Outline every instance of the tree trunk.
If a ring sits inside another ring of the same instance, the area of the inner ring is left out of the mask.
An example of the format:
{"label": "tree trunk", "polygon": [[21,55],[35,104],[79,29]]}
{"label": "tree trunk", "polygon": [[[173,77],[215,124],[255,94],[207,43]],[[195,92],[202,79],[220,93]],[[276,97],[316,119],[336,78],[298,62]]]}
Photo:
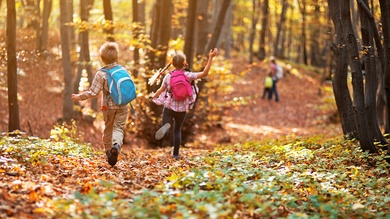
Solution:
{"label": "tree trunk", "polygon": [[[362,4],[368,5],[367,0],[363,0],[366,1],[359,4],[359,9],[361,22],[362,42],[365,46],[363,56],[364,63],[365,69],[366,80],[365,95],[368,130],[370,130],[370,134],[371,138],[375,141],[379,141],[383,145],[387,143],[381,132],[379,128],[377,119],[376,114],[376,92],[378,87],[376,74],[376,62],[374,45],[373,40],[373,31],[370,26],[369,17],[370,12],[368,9],[368,15],[363,8],[365,6]],[[380,49],[383,46],[379,45]]]}
{"label": "tree trunk", "polygon": [[259,60],[264,60],[266,56],[265,46],[265,42],[266,32],[268,26],[269,8],[269,0],[264,0],[262,8],[262,14],[261,27],[260,34],[259,49],[258,56]]}
{"label": "tree trunk", "polygon": [[172,27],[171,18],[172,20],[173,8],[173,4],[172,0],[161,0],[162,2],[162,7],[159,9],[161,10],[160,15],[161,25],[159,29],[158,47],[159,53],[160,51],[159,59],[158,63],[159,67],[164,67],[166,63],[168,47],[171,34]]}
{"label": "tree trunk", "polygon": [[114,35],[113,20],[113,16],[111,4],[111,0],[103,0],[104,17],[106,21],[110,23],[109,27],[103,31],[107,34],[107,41],[115,41]]}
{"label": "tree trunk", "polygon": [[[390,125],[390,115],[389,117],[390,111],[389,113],[390,105],[390,2],[386,0],[379,0],[380,4],[381,13],[382,19],[382,24],[384,43],[384,48],[385,48],[384,52],[385,56],[384,73],[384,83],[386,96],[387,112],[387,119],[386,123]],[[388,147],[388,153],[386,154],[390,155],[390,144]],[[390,133],[388,129],[386,133]],[[390,162],[390,159],[387,159],[388,162]]]}
{"label": "tree trunk", "polygon": [[19,111],[18,101],[17,96],[18,92],[17,73],[16,45],[16,5],[15,0],[7,0],[7,27],[6,32],[7,54],[7,70],[8,92],[8,101],[9,117],[9,121],[8,130],[11,132],[16,130],[20,130]]}
{"label": "tree trunk", "polygon": [[308,58],[306,46],[307,45],[306,34],[306,25],[307,27],[306,20],[306,0],[302,0],[300,4],[299,2],[299,6],[301,11],[302,16],[301,31],[301,47],[299,48],[302,48],[303,62],[306,65],[308,65]]}
{"label": "tree trunk", "polygon": [[[138,0],[134,0],[132,1],[133,11],[133,24],[136,24],[136,27],[133,27],[133,37],[134,39],[138,39],[140,33],[141,28],[139,16],[139,7]],[[140,59],[139,52],[139,47],[137,46],[135,46],[133,55],[134,63],[134,68],[133,73],[134,77],[138,77],[139,57]]]}
{"label": "tree trunk", "polygon": [[197,33],[198,31],[197,38],[197,44],[196,55],[198,60],[203,58],[203,56],[206,52],[206,48],[205,44],[208,40],[208,35],[210,31],[208,17],[207,13],[208,11],[209,0],[198,0],[197,8],[197,19],[198,19],[196,23],[197,27]]}
{"label": "tree trunk", "polygon": [[344,33],[346,40],[346,45],[348,50],[349,60],[350,65],[352,74],[353,96],[354,104],[354,111],[355,119],[357,123],[357,128],[361,149],[373,153],[378,152],[370,137],[367,129],[368,125],[366,117],[365,107],[364,92],[363,78],[357,43],[353,30],[350,13],[349,1],[340,1],[341,16],[341,20],[343,24],[344,29]]}
{"label": "tree trunk", "polygon": [[[88,76],[88,80],[89,84],[92,84],[93,77],[94,77],[91,64],[89,44],[89,30],[87,29],[85,30],[80,30],[79,37],[80,51],[79,58],[77,75],[74,84],[74,92],[77,93],[79,92],[78,88],[79,86],[80,80],[82,76],[82,72],[85,68]],[[88,22],[89,18],[89,12],[92,7],[93,3],[93,0],[83,0],[85,1],[80,1],[80,19],[84,22]],[[95,111],[98,111],[98,106],[97,99],[95,98],[91,100],[91,109]]]}
{"label": "tree trunk", "polygon": [[347,81],[348,71],[348,52],[345,46],[345,39],[343,35],[343,27],[340,18],[340,12],[339,3],[332,0],[328,0],[328,4],[330,15],[334,25],[335,33],[335,42],[332,47],[334,53],[335,59],[335,72],[332,81],[333,88],[336,104],[340,118],[343,132],[344,136],[345,136],[349,139],[357,138],[356,122],[352,112],[353,112],[352,101],[349,90]]}
{"label": "tree trunk", "polygon": [[187,12],[188,12],[187,19],[186,30],[185,37],[184,54],[186,55],[188,67],[189,70],[192,70],[194,57],[194,53],[195,33],[195,24],[197,15],[196,11],[197,7],[197,0],[189,0],[189,4]]}
{"label": "tree trunk", "polygon": [[274,43],[274,53],[276,57],[282,57],[282,54],[280,50],[279,52],[279,46],[281,43],[281,34],[284,24],[286,20],[286,13],[288,5],[288,4],[287,0],[283,0],[282,7],[282,11],[280,17],[280,22],[278,23],[276,39]]}
{"label": "tree trunk", "polygon": [[225,53],[225,57],[226,59],[230,59],[230,55],[232,36],[232,27],[234,20],[233,12],[234,2],[231,2],[230,6],[229,6],[225,20],[226,20],[224,26],[225,33],[224,34],[225,38],[224,39],[225,45],[224,49]]}
{"label": "tree trunk", "polygon": [[321,32],[322,27],[317,24],[320,23],[320,3],[318,2],[314,2],[314,12],[313,10],[314,21],[315,22],[310,25],[312,26],[310,34],[311,35],[310,40],[311,41],[310,46],[310,64],[313,66],[319,67],[323,65],[323,60],[321,60],[320,43],[318,43],[322,40],[318,37],[318,33]]}
{"label": "tree trunk", "polygon": [[250,31],[249,44],[249,63],[252,64],[253,62],[253,58],[254,54],[253,47],[256,30],[256,26],[258,21],[256,1],[258,0],[252,0],[252,23]]}
{"label": "tree trunk", "polygon": [[72,78],[72,74],[70,54],[70,40],[69,29],[66,23],[71,22],[69,14],[69,8],[68,6],[69,0],[60,0],[60,21],[61,43],[62,58],[63,72],[64,79],[63,102],[63,120],[68,123],[73,117],[73,103],[71,99],[71,95],[73,90]]}
{"label": "tree trunk", "polygon": [[52,0],[44,0],[43,6],[42,21],[42,27],[41,27],[39,39],[37,48],[38,48],[39,51],[43,51],[46,50],[47,43],[48,39],[49,21],[50,16],[52,8]]}
{"label": "tree trunk", "polygon": [[212,36],[206,48],[206,53],[207,53],[212,49],[216,47],[217,43],[221,33],[225,17],[227,11],[231,3],[231,0],[223,0],[216,22],[215,28],[212,34]]}

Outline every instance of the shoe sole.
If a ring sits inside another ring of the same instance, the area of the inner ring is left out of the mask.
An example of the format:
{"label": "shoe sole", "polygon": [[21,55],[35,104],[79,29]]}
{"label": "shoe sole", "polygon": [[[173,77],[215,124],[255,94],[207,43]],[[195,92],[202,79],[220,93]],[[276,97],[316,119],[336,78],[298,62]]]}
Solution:
{"label": "shoe sole", "polygon": [[111,155],[110,156],[108,159],[108,163],[112,166],[113,166],[117,163],[118,155],[118,149],[114,147],[113,146],[110,150]]}
{"label": "shoe sole", "polygon": [[171,126],[169,123],[167,123],[163,126],[156,132],[155,137],[156,140],[159,140],[163,138]]}

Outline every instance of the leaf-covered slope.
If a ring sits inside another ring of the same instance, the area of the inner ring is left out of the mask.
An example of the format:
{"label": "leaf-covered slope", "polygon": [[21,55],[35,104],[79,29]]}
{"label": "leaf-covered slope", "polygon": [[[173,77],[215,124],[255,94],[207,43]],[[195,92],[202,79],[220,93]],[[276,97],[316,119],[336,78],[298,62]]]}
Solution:
{"label": "leaf-covered slope", "polygon": [[172,159],[170,149],[147,150],[139,148],[122,152],[118,164],[113,169],[106,163],[104,155],[91,149],[88,145],[79,144],[71,135],[72,131],[63,127],[55,129],[50,140],[19,136],[2,136],[0,142],[0,185],[0,218],[7,218],[166,218],[349,218],[390,218],[390,191],[389,166],[381,156],[371,158],[359,150],[357,143],[335,140],[325,140],[317,138],[303,139],[287,139],[280,141],[251,142],[227,146],[219,146],[212,151],[198,150],[183,148],[181,152],[183,158],[179,160]]}

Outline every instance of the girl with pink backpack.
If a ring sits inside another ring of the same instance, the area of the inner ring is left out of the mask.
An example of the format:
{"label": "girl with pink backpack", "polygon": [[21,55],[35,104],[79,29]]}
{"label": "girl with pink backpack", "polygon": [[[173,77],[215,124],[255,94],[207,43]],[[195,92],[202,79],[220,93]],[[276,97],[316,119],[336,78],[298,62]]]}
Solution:
{"label": "girl with pink backpack", "polygon": [[173,154],[173,158],[178,159],[179,157],[179,150],[182,138],[181,135],[181,131],[186,115],[186,111],[190,109],[195,100],[192,92],[188,87],[193,80],[199,79],[207,76],[210,70],[213,58],[218,54],[218,49],[215,48],[209,52],[209,58],[203,72],[186,72],[182,70],[187,66],[185,54],[177,54],[173,56],[171,64],[176,68],[164,77],[161,87],[154,93],[152,93],[152,101],[160,105],[164,105],[162,120],[162,127],[156,132],[155,136],[156,140],[162,139],[173,124],[173,143],[174,147]]}

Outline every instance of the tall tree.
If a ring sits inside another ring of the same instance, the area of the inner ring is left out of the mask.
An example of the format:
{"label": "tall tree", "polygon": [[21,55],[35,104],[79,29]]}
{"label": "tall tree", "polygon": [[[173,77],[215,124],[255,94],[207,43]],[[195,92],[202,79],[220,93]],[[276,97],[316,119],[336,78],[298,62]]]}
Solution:
{"label": "tall tree", "polygon": [[335,33],[335,38],[331,48],[334,53],[335,66],[335,70],[334,75],[332,79],[333,90],[337,107],[341,122],[343,133],[346,137],[350,139],[357,138],[356,123],[353,114],[352,100],[351,98],[347,80],[348,74],[348,52],[345,46],[345,38],[343,34],[343,27],[340,18],[340,12],[339,3],[332,0],[328,0],[329,12],[334,25]]}
{"label": "tall tree", "polygon": [[169,41],[171,35],[172,25],[171,21],[173,12],[173,4],[172,0],[160,0],[162,1],[162,5],[160,15],[161,25],[159,28],[159,42],[158,40],[159,53],[158,64],[160,67],[165,65],[166,63],[168,48]]}
{"label": "tall tree", "polygon": [[[79,36],[79,47],[80,47],[78,67],[76,78],[75,77],[73,88],[75,93],[78,93],[79,84],[81,79],[83,70],[86,70],[88,78],[89,84],[91,84],[94,76],[93,74],[91,60],[90,56],[89,41],[89,32],[88,27],[84,29],[80,29]],[[91,10],[94,0],[84,0],[80,2],[80,18],[82,22],[88,22],[89,18],[89,11]],[[95,98],[91,100],[91,109],[97,112],[98,108],[97,99]]]}
{"label": "tall tree", "polygon": [[353,93],[354,109],[354,114],[357,125],[357,130],[361,147],[364,151],[368,151],[372,153],[377,152],[377,150],[369,134],[369,130],[365,129],[369,126],[368,125],[366,117],[365,105],[364,92],[363,77],[362,73],[361,64],[357,42],[353,29],[351,20],[350,9],[349,1],[340,1],[341,19],[344,29],[344,34],[346,41],[346,46],[348,50],[349,64],[351,68],[352,77]]}
{"label": "tall tree", "polygon": [[185,37],[184,54],[186,54],[187,61],[188,67],[191,71],[192,70],[194,55],[195,32],[196,19],[197,15],[196,11],[197,7],[197,0],[189,0],[188,12],[186,30]]}
{"label": "tall tree", "polygon": [[264,0],[263,3],[262,7],[262,11],[261,16],[262,16],[261,21],[261,28],[259,36],[260,36],[259,45],[259,49],[258,56],[259,60],[264,60],[266,56],[265,45],[266,47],[266,41],[265,43],[266,36],[269,20],[269,0]]}
{"label": "tall tree", "polygon": [[253,61],[253,56],[254,56],[253,52],[253,47],[256,30],[256,26],[258,22],[258,17],[257,6],[256,4],[257,0],[252,0],[252,23],[250,31],[249,46],[249,63],[251,64]]}
{"label": "tall tree", "polygon": [[[366,114],[368,126],[369,133],[372,139],[378,141],[382,144],[386,144],[387,143],[380,131],[376,115],[376,100],[377,88],[376,65],[375,48],[373,40],[373,32],[370,26],[369,16],[371,13],[367,7],[369,1],[365,0],[359,4],[359,11],[361,23],[362,42],[364,46],[363,59],[363,63],[365,67],[365,77],[366,81],[365,86],[365,92]],[[382,48],[382,45],[379,45],[379,48]]]}
{"label": "tall tree", "polygon": [[61,41],[62,61],[64,81],[63,98],[62,105],[63,103],[63,111],[62,109],[63,116],[63,120],[66,122],[70,121],[73,117],[73,103],[71,99],[71,95],[73,91],[72,74],[70,54],[70,41],[69,26],[66,24],[71,22],[69,14],[69,9],[68,5],[70,0],[60,0],[60,23]]}
{"label": "tall tree", "polygon": [[[384,41],[383,40],[384,48],[384,63],[383,67],[384,75],[384,80],[385,92],[387,107],[387,124],[390,124],[390,115],[389,117],[390,111],[389,113],[390,107],[390,2],[386,0],[379,0],[380,4],[381,16],[383,33],[383,37]],[[390,144],[388,147],[388,153],[386,154],[390,155]],[[388,161],[390,160],[389,158]]]}
{"label": "tall tree", "polygon": [[49,23],[49,18],[51,13],[52,7],[52,0],[44,0],[43,4],[42,21],[41,27],[39,32],[39,36],[37,38],[38,42],[37,43],[37,49],[41,51],[46,50],[47,43],[48,39]]}
{"label": "tall tree", "polygon": [[212,36],[210,40],[207,45],[206,53],[207,53],[212,49],[216,47],[217,43],[221,33],[223,26],[225,17],[228,9],[231,3],[231,0],[223,0],[221,7],[218,14],[214,30],[212,33]]}
{"label": "tall tree", "polygon": [[7,0],[7,27],[6,32],[7,54],[7,69],[8,91],[8,98],[9,120],[9,131],[20,130],[19,111],[18,101],[17,96],[18,92],[17,75],[17,70],[16,47],[16,5],[15,0]]}
{"label": "tall tree", "polygon": [[322,66],[323,62],[321,59],[320,44],[321,39],[322,38],[318,37],[318,33],[320,33],[323,28],[319,25],[321,16],[319,15],[321,14],[320,7],[320,2],[314,0],[313,5],[314,10],[313,13],[312,17],[310,24],[311,28],[310,37],[310,64],[318,67]]}
{"label": "tall tree", "polygon": [[308,63],[308,58],[306,46],[307,46],[306,31],[306,25],[307,27],[306,18],[307,11],[306,6],[306,0],[301,0],[303,1],[298,1],[298,2],[302,17],[301,28],[301,45],[298,49],[302,49],[303,61],[303,62],[306,66]]}
{"label": "tall tree", "polygon": [[113,15],[111,3],[111,0],[103,0],[103,4],[104,16],[105,20],[108,24],[108,29],[107,27],[104,31],[107,35],[107,41],[115,41],[114,34],[113,19]]}
{"label": "tall tree", "polygon": [[276,38],[274,45],[274,55],[278,57],[282,57],[283,53],[284,52],[279,49],[281,48],[280,45],[282,44],[282,40],[281,33],[283,32],[283,28],[286,20],[286,14],[288,6],[288,4],[287,0],[283,0],[282,5],[282,11],[280,15],[280,20],[278,24]]}
{"label": "tall tree", "polygon": [[206,48],[205,46],[205,42],[207,42],[209,31],[210,31],[208,17],[208,10],[209,0],[198,0],[197,8],[197,23],[196,21],[197,28],[196,26],[197,32],[196,38],[197,40],[197,46],[196,53],[197,59],[201,59],[205,53]]}

